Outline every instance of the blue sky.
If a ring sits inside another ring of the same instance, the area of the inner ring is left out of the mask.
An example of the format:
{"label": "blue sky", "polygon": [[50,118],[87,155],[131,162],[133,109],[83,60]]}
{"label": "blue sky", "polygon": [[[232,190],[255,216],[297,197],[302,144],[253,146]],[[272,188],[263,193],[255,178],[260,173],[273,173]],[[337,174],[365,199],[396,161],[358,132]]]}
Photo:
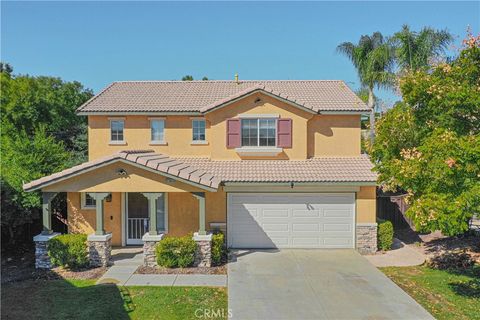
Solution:
{"label": "blue sky", "polygon": [[[425,26],[448,30],[457,36],[455,45],[459,46],[468,24],[478,34],[480,27],[480,2],[229,2],[38,2],[2,2],[1,23],[1,59],[12,64],[15,73],[58,76],[66,80],[77,80],[96,92],[114,80],[165,80],[180,79],[183,75],[192,74],[198,80],[205,75],[212,79],[233,79],[235,72],[239,73],[240,79],[343,79],[354,88],[359,86],[356,74],[349,61],[335,52],[335,46],[344,41],[357,42],[360,35],[380,31],[385,35],[391,35],[407,23],[415,30]],[[396,100],[392,93],[384,92],[379,95],[388,101]]]}

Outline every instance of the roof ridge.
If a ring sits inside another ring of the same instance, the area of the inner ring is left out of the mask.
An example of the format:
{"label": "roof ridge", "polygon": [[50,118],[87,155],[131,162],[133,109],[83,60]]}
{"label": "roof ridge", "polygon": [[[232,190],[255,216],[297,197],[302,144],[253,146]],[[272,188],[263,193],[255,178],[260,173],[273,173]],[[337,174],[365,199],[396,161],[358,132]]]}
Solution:
{"label": "roof ridge", "polygon": [[[235,83],[235,80],[190,80],[186,81],[182,80],[118,80],[120,81],[115,81],[110,84],[119,83],[186,83],[184,84],[193,83],[203,83],[216,82]],[[277,79],[269,80],[257,80],[251,79],[249,80],[240,80],[238,81],[240,84],[244,82],[345,82],[344,80],[336,79],[304,79],[294,80],[290,79],[286,80]]]}

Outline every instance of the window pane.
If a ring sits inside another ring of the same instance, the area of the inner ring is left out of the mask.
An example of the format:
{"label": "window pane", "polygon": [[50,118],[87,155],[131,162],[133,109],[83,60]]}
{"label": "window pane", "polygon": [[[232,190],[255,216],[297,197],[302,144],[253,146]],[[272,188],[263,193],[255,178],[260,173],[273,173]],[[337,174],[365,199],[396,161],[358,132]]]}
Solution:
{"label": "window pane", "polygon": [[259,142],[260,146],[275,146],[276,127],[276,123],[274,119],[260,119],[259,122],[259,131],[260,137]]}
{"label": "window pane", "polygon": [[193,138],[192,136],[193,141],[205,141],[205,120],[193,120],[193,128],[192,130],[193,134]]}
{"label": "window pane", "polygon": [[113,120],[115,121],[111,121],[111,141],[123,141],[123,135],[124,125],[124,121],[120,120]]}
{"label": "window pane", "polygon": [[96,200],[93,198],[87,193],[85,193],[85,206],[88,207],[92,206],[96,206]]}
{"label": "window pane", "polygon": [[163,141],[164,139],[164,120],[152,120],[151,123],[151,140],[154,141]]}
{"label": "window pane", "polygon": [[245,119],[243,120],[242,121],[242,145],[245,146],[257,146],[258,144],[258,138],[257,140],[258,134],[258,120],[256,119]]}

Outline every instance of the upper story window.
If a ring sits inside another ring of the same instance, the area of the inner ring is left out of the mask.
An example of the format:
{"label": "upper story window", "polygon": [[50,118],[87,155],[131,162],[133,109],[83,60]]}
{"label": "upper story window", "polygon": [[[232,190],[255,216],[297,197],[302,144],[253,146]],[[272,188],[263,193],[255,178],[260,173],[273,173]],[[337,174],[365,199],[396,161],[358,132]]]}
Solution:
{"label": "upper story window", "polygon": [[151,141],[155,143],[163,143],[165,140],[164,131],[165,127],[165,123],[164,119],[152,119],[150,120],[151,126]]}
{"label": "upper story window", "polygon": [[111,119],[110,121],[111,141],[111,142],[116,143],[123,143],[124,141],[124,120],[122,119]]}
{"label": "upper story window", "polygon": [[193,134],[192,138],[193,142],[202,142],[206,141],[206,137],[205,133],[206,129],[206,123],[205,119],[193,119],[192,122]]}
{"label": "upper story window", "polygon": [[242,146],[257,147],[262,147],[266,146],[271,147],[276,147],[276,133],[277,127],[275,119],[266,119],[262,118],[260,119],[241,119],[241,140]]}

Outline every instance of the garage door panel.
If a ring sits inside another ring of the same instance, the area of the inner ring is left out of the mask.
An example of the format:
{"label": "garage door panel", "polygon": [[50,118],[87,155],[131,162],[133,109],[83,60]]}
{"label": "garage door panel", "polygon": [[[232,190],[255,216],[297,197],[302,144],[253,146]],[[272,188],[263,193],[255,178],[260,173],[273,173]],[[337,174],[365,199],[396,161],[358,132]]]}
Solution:
{"label": "garage door panel", "polygon": [[323,231],[328,232],[346,232],[350,233],[352,231],[351,224],[345,224],[347,223],[342,224],[338,223],[340,224],[324,224],[323,227]]}
{"label": "garage door panel", "polygon": [[230,247],[243,248],[354,248],[354,203],[355,199],[354,194],[313,194],[229,194],[228,221],[228,243]]}

